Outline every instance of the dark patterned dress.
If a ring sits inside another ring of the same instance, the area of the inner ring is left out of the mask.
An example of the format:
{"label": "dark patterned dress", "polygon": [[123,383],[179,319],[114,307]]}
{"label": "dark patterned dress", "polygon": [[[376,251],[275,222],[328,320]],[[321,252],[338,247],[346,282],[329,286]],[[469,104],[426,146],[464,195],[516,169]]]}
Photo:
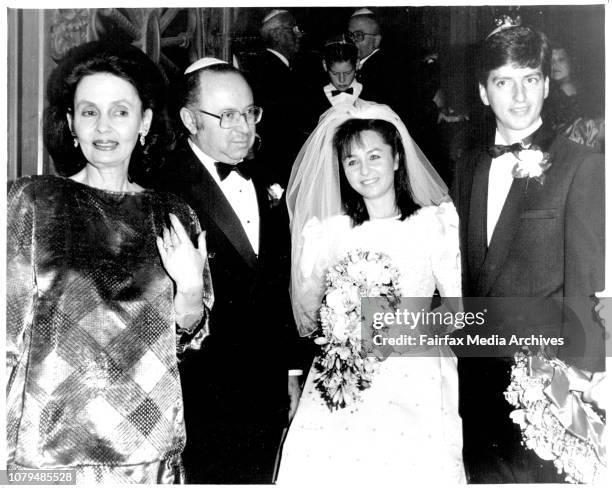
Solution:
{"label": "dark patterned dress", "polygon": [[176,214],[193,238],[199,231],[199,224],[193,211],[174,195],[149,191],[131,192],[108,192],[53,175],[20,178],[11,188],[8,201],[7,258],[7,432],[9,469],[76,469],[77,483],[100,483],[104,484],[174,482],[181,479],[180,455],[186,442],[177,355],[189,348],[198,349],[207,333],[207,314],[212,305],[213,295],[209,270],[205,267],[204,321],[186,331],[175,323],[173,283],[163,268],[155,243],[170,212]]}

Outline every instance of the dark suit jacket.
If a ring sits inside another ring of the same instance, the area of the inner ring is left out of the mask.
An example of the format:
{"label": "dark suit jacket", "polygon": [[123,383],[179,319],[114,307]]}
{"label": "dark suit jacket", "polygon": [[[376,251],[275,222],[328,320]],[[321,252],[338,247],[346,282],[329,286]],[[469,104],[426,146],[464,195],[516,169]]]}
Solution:
{"label": "dark suit jacket", "polygon": [[200,351],[192,353],[181,365],[188,437],[198,431],[201,423],[222,422],[265,424],[287,423],[287,380],[289,368],[297,368],[293,362],[294,342],[298,339],[291,310],[288,289],[289,261],[289,238],[288,223],[283,205],[270,208],[266,185],[258,173],[253,176],[260,211],[260,253],[256,256],[238,219],[223,193],[186,142],[176,149],[154,180],[157,187],[180,195],[195,211],[205,232],[215,298],[210,317],[210,334]]}
{"label": "dark suit jacket", "polygon": [[296,156],[307,137],[309,124],[305,98],[310,91],[305,82],[293,69],[288,67],[273,53],[265,50],[241,60],[241,65],[253,91],[255,103],[264,109],[262,120],[257,127],[257,131],[261,138],[261,146],[257,152],[258,161],[265,162],[266,179],[270,183],[277,182],[285,189]]}
{"label": "dark suit jacket", "polygon": [[[463,291],[464,297],[558,297],[565,308],[570,307],[578,318],[565,319],[552,328],[569,339],[568,356],[561,349],[557,355],[578,366],[592,370],[603,368],[603,332],[600,325],[593,321],[591,310],[594,305],[589,296],[603,289],[604,229],[604,170],[602,157],[562,137],[556,136],[544,125],[535,135],[534,143],[550,153],[551,167],[546,171],[543,185],[526,178],[514,180],[488,248],[486,241],[488,178],[491,160],[483,146],[474,149],[458,162],[452,193],[460,221],[460,243],[462,258]],[[518,427],[507,417],[512,408],[505,400],[503,394],[510,380],[511,359],[459,358],[460,392],[460,409],[464,424],[465,459],[468,472],[478,482],[549,482],[555,475],[534,453],[521,447]],[[521,318],[528,322],[530,317],[528,313]],[[514,312],[519,320],[520,313]]]}

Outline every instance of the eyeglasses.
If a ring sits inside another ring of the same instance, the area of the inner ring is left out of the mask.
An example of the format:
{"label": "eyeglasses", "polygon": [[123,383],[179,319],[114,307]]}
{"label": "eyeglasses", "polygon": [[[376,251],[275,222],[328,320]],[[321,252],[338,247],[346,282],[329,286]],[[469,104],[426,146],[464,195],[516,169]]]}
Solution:
{"label": "eyeglasses", "polygon": [[248,124],[257,124],[261,120],[263,112],[263,108],[256,106],[252,106],[244,112],[241,112],[237,110],[232,110],[224,111],[219,115],[199,109],[196,109],[200,112],[219,119],[221,128],[230,129],[239,126],[241,123],[241,117],[243,116]]}
{"label": "eyeglasses", "polygon": [[367,33],[366,33],[362,31],[347,31],[346,33],[346,37],[349,41],[358,42],[362,42],[365,38],[365,36],[376,36],[379,34]]}
{"label": "eyeglasses", "polygon": [[279,29],[289,30],[293,32],[296,36],[301,36],[305,34],[305,32],[301,30],[299,26],[297,25],[292,26],[286,25],[282,26],[280,26]]}

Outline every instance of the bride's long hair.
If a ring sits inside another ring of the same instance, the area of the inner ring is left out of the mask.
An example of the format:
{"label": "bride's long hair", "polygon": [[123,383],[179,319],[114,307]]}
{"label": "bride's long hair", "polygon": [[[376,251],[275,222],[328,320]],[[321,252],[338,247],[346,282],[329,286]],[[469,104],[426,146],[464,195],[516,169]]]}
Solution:
{"label": "bride's long hair", "polygon": [[352,220],[353,225],[359,225],[366,221],[370,218],[362,195],[355,191],[349,183],[342,164],[346,156],[350,154],[352,145],[361,143],[361,136],[364,131],[375,131],[391,149],[393,159],[397,156],[399,164],[398,168],[394,173],[394,188],[396,205],[400,212],[400,220],[403,220],[413,214],[419,207],[412,198],[409,178],[405,163],[406,158],[401,138],[395,126],[387,121],[376,119],[350,119],[339,126],[335,133],[333,143],[336,151],[339,164],[340,194],[344,211]]}

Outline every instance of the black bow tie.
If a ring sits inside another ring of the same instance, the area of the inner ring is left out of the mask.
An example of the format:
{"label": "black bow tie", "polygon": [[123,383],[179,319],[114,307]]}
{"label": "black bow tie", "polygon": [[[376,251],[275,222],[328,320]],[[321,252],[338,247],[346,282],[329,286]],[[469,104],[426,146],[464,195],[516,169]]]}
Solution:
{"label": "black bow tie", "polygon": [[331,91],[332,98],[342,93],[353,94],[353,87],[350,87],[345,90],[346,91],[335,90],[335,89]]}
{"label": "black bow tie", "polygon": [[492,145],[486,148],[489,155],[493,158],[498,158],[506,153],[511,152],[515,155],[522,150],[529,148],[533,140],[533,135],[530,135],[519,142],[509,145]]}
{"label": "black bow tie", "polygon": [[249,181],[251,177],[250,166],[244,161],[237,164],[229,164],[221,162],[215,162],[216,169],[221,181],[225,180],[229,175],[233,171],[237,172],[240,176]]}

